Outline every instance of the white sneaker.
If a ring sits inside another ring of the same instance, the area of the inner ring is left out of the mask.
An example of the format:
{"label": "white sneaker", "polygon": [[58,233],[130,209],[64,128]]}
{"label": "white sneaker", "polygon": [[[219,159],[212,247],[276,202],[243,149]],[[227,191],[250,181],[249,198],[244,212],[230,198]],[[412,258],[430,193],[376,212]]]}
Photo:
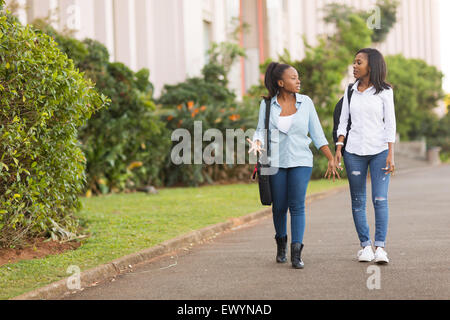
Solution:
{"label": "white sneaker", "polygon": [[359,261],[362,262],[371,262],[375,257],[372,247],[373,246],[367,246],[363,249],[359,250],[357,256]]}
{"label": "white sneaker", "polygon": [[384,264],[389,263],[389,259],[388,259],[386,251],[381,247],[378,247],[375,252],[375,262],[379,264]]}

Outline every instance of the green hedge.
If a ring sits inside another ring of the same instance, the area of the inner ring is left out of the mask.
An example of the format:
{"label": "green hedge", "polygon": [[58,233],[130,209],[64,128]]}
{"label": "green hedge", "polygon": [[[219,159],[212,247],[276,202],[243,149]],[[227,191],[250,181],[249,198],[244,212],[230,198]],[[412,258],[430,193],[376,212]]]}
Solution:
{"label": "green hedge", "polygon": [[21,243],[25,238],[41,234],[50,234],[61,238],[72,235],[77,229],[77,221],[71,216],[80,206],[78,195],[82,189],[85,178],[84,171],[85,159],[77,140],[78,129],[97,110],[106,105],[108,99],[103,95],[99,95],[93,88],[93,84],[75,69],[73,62],[59,50],[51,37],[35,32],[31,26],[23,26],[13,17],[2,12],[0,16],[0,246],[9,246]]}

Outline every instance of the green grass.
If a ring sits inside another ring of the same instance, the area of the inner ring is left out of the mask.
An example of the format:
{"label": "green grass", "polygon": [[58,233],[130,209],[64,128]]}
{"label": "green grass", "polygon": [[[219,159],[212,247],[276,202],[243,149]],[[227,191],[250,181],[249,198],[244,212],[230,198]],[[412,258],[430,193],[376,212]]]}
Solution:
{"label": "green grass", "polygon": [[440,154],[440,158],[442,163],[450,163],[450,152],[441,152]]}
{"label": "green grass", "polygon": [[[191,231],[225,221],[230,218],[242,216],[266,208],[260,204],[257,184],[235,184],[219,186],[209,186],[197,188],[175,188],[161,189],[157,195],[149,195],[141,193],[111,195],[82,199],[83,209],[79,214],[82,224],[86,226],[85,232],[90,235],[77,250],[69,251],[39,259],[22,261],[6,265],[0,266],[0,299],[8,299],[64,278],[71,275],[65,272],[70,265],[76,265],[83,271],[108,262],[128,254],[142,250]],[[333,183],[325,180],[311,182],[308,189],[308,194],[316,193],[347,184],[346,180]]]}

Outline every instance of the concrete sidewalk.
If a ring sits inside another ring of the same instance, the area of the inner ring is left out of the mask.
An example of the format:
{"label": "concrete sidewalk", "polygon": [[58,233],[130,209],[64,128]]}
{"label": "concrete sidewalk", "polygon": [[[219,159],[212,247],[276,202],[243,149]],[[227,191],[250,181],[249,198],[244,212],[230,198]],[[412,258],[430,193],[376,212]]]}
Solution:
{"label": "concrete sidewalk", "polygon": [[[275,264],[275,253],[274,228],[270,217],[257,221],[238,229],[227,232],[208,242],[161,257],[134,267],[133,272],[120,275],[115,279],[66,297],[66,299],[269,299],[277,300],[292,299],[450,299],[450,166],[444,165],[439,167],[422,168],[392,178],[390,189],[390,220],[386,249],[392,262],[385,266],[378,266],[372,263],[359,263],[356,259],[359,243],[352,221],[349,192],[345,190],[321,200],[317,200],[307,205],[307,223],[304,240],[305,246],[302,257],[305,263],[305,270],[293,270],[290,264]],[[372,237],[374,233],[374,214],[372,204],[368,195],[368,216]],[[367,192],[370,196],[370,184]]]}

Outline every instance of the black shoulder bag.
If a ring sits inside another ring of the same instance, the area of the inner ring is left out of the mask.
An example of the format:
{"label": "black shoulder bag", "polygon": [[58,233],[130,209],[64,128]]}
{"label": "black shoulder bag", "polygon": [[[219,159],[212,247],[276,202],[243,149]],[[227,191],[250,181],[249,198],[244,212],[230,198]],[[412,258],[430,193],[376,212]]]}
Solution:
{"label": "black shoulder bag", "polygon": [[[270,100],[266,99],[266,110],[265,123],[266,135],[265,139],[266,143],[266,150],[267,155],[265,155],[263,151],[261,157],[258,153],[258,160],[253,174],[251,179],[255,180],[255,175],[257,175],[258,179],[260,198],[262,205],[268,206],[272,205],[272,200],[270,184],[270,175],[266,174],[262,174],[261,169],[263,168],[267,168],[266,172],[269,172],[270,164],[268,164],[268,158],[270,155],[270,134],[269,130],[270,108]],[[260,161],[263,159],[267,160],[264,164]]]}

